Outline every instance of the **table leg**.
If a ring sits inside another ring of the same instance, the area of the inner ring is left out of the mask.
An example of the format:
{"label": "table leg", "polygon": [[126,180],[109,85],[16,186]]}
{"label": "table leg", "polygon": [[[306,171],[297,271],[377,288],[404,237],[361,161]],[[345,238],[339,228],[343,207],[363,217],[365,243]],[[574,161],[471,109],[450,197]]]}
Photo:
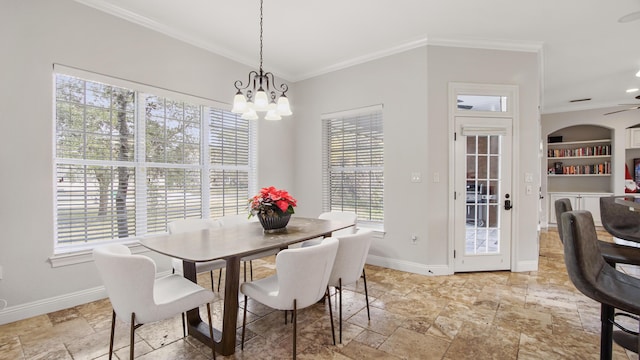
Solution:
{"label": "table leg", "polygon": [[[240,270],[240,257],[234,257],[226,259],[225,295],[224,302],[222,332],[214,328],[214,335],[216,351],[222,355],[230,355],[235,352],[236,332],[236,328],[238,312],[238,301]],[[202,320],[198,308],[187,311],[188,333],[207,345],[211,344],[208,324]],[[183,263],[184,277],[194,282],[197,282],[195,267],[195,263],[184,261]]]}

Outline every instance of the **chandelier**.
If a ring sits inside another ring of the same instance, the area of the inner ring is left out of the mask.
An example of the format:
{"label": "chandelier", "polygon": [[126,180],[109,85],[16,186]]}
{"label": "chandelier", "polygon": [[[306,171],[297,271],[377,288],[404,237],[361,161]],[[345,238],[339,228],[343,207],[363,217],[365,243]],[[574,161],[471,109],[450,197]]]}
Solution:
{"label": "chandelier", "polygon": [[265,120],[280,120],[282,116],[287,116],[292,114],[286,94],[288,87],[286,84],[282,84],[278,87],[275,82],[274,75],[270,72],[263,72],[263,0],[260,0],[260,63],[259,72],[253,71],[249,72],[248,79],[245,86],[241,80],[235,81],[234,85],[237,90],[236,94],[234,98],[232,111],[233,113],[242,114],[241,119],[255,120],[258,119],[257,112],[266,112]]}

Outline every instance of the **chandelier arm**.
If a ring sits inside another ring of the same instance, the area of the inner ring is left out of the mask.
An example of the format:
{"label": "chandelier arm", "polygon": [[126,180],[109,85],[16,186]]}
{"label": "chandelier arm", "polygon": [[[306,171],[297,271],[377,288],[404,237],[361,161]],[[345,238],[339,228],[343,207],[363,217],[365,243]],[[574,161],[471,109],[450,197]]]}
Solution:
{"label": "chandelier arm", "polygon": [[235,88],[239,91],[247,89],[250,86],[251,82],[252,74],[254,79],[260,75],[255,71],[253,70],[249,72],[247,82],[245,86],[243,86],[243,82],[240,80],[236,80],[234,83]]}
{"label": "chandelier arm", "polygon": [[[271,83],[272,87],[283,95],[288,91],[288,86],[284,83],[280,84],[279,86],[276,84],[275,77],[272,72],[267,72],[263,75],[267,81],[267,89],[271,89],[269,86],[269,82]],[[280,90],[276,89],[278,88],[282,89]]]}

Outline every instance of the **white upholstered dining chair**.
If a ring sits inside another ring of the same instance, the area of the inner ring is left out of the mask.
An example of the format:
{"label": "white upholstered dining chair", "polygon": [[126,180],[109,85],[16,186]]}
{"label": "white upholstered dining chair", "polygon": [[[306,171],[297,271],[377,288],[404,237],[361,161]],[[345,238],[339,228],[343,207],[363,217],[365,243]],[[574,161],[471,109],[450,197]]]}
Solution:
{"label": "white upholstered dining chair", "polygon": [[[265,251],[255,254],[243,257],[241,260],[243,262],[244,280],[246,283],[247,279],[247,262],[249,262],[250,272],[250,280],[253,281],[253,273],[252,260],[254,260],[274,255],[278,253],[279,249],[274,249]],[[245,224],[250,222],[253,220],[248,219],[248,214],[237,214],[233,215],[226,215],[218,219],[218,220],[222,226],[233,226],[241,224]]]}
{"label": "white upholstered dining chair", "polygon": [[[206,304],[209,318],[209,329],[212,342],[210,346],[214,349],[210,303],[214,300],[215,296],[212,291],[204,288],[177,274],[173,274],[157,279],[155,263],[147,256],[131,254],[129,248],[120,244],[111,244],[93,249],[93,257],[113,308],[109,352],[109,359],[112,359],[116,317],[130,325],[130,360],[134,355],[134,341],[135,329],[145,324],[162,320],[181,314],[183,327],[183,335],[186,337],[184,313],[189,310],[197,308],[202,305]],[[216,351],[212,350],[214,360]]]}
{"label": "white upholstered dining chair", "polygon": [[[276,274],[256,281],[241,283],[240,291],[244,296],[244,312],[241,349],[244,345],[248,297],[276,310],[291,310],[293,318],[293,358],[296,358],[297,311],[314,304],[320,300],[325,294],[331,272],[338,247],[338,240],[334,238],[325,238],[318,246],[303,247],[292,249],[286,249],[279,252],[276,257]],[[328,307],[331,311],[331,303]]]}
{"label": "white upholstered dining chair", "polygon": [[[331,220],[343,222],[348,223],[354,225],[343,229],[332,232],[332,237],[336,237],[353,234],[356,230],[357,214],[353,212],[343,211],[331,211],[322,213],[317,217],[320,219],[327,220]],[[311,246],[319,244],[322,240],[322,238],[318,238],[305,241],[300,245],[303,247]]]}
{"label": "white upholstered dining chair", "polygon": [[339,306],[339,335],[340,343],[342,343],[342,290],[343,286],[355,283],[361,276],[363,277],[368,319],[370,320],[370,315],[366,277],[364,267],[368,252],[373,239],[373,232],[370,230],[360,229],[354,234],[346,235],[337,237],[339,242],[339,246],[328,284],[329,287],[334,287],[337,291]]}
{"label": "white upholstered dining chair", "polygon": [[[204,230],[212,228],[217,228],[221,226],[219,221],[212,219],[188,218],[190,219],[182,219],[173,221],[168,224],[169,233],[173,234]],[[204,262],[196,262],[196,273],[209,272],[211,280],[211,287],[213,291],[215,289],[214,284],[213,271],[219,269],[218,280],[218,291],[220,291],[220,287],[222,274],[222,269],[226,267],[226,261],[222,259]],[[183,261],[172,257],[172,265],[174,273],[184,274],[183,269]]]}
{"label": "white upholstered dining chair", "polygon": [[343,211],[330,211],[322,213],[318,216],[319,219],[340,221],[348,223],[353,225],[353,226],[343,229],[332,232],[332,237],[337,237],[352,234],[356,232],[357,215],[355,212]]}

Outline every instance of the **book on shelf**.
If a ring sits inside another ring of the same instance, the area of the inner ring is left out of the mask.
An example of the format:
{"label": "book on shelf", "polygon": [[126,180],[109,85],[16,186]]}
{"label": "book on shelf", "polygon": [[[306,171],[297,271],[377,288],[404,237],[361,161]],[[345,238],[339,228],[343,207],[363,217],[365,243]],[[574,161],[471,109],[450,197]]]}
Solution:
{"label": "book on shelf", "polygon": [[548,149],[548,157],[551,158],[565,157],[598,156],[611,156],[611,145],[597,145],[595,146],[590,146],[577,148],[557,149]]}
{"label": "book on shelf", "polygon": [[554,167],[549,169],[549,174],[562,175],[596,175],[611,174],[611,162],[606,162],[598,164],[582,165],[569,165],[563,166],[563,163],[555,162]]}

